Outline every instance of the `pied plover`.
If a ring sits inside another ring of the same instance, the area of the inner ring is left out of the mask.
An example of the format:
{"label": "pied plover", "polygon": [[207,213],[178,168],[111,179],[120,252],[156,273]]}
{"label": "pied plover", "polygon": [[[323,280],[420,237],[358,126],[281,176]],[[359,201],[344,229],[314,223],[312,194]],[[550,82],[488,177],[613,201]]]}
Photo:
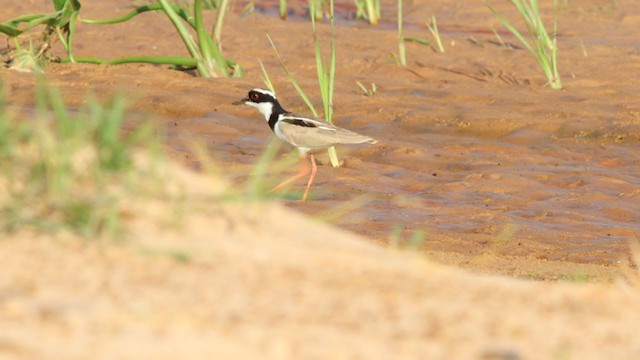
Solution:
{"label": "pied plover", "polygon": [[[319,118],[295,114],[285,110],[279,103],[275,94],[271,91],[255,88],[249,92],[247,97],[233,103],[234,105],[245,104],[258,109],[265,118],[272,130],[279,139],[290,144],[298,149],[300,156],[300,170],[297,174],[274,187],[271,191],[276,191],[298,179],[310,174],[302,200],[305,201],[317,170],[316,164],[313,152],[338,144],[359,144],[364,143],[375,144],[376,140],[370,137],[362,135],[346,129],[338,127]],[[311,170],[307,158],[307,154],[311,160]]]}

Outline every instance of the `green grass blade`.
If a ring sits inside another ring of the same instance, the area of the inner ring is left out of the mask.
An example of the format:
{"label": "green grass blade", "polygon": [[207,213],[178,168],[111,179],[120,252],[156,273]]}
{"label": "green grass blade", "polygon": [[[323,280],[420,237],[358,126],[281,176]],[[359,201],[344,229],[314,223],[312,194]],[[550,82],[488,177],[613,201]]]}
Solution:
{"label": "green grass blade", "polygon": [[429,46],[431,45],[431,42],[424,38],[410,37],[405,37],[403,38],[405,42],[414,42],[422,45]]}
{"label": "green grass blade", "polygon": [[378,23],[380,11],[379,10],[379,3],[377,7],[376,6],[375,0],[364,0],[366,6],[369,22],[372,25],[377,25]]}
{"label": "green grass blade", "polygon": [[[184,57],[160,56],[136,56],[132,57],[126,57],[110,60],[88,57],[76,57],[75,61],[79,63],[104,64],[109,65],[117,65],[129,63],[144,63],[166,65],[173,65],[187,67],[196,67],[198,63],[196,59]],[[67,63],[72,62],[67,58],[63,58],[59,60],[62,63]]]}
{"label": "green grass blade", "polygon": [[[0,32],[1,32],[11,37],[19,36],[21,34],[37,26],[43,24],[49,24],[53,26],[56,24],[51,24],[63,14],[59,11],[47,14],[35,14],[27,15],[15,18],[3,23],[0,23]],[[20,28],[18,24],[22,22],[27,22],[24,26]]]}
{"label": "green grass blade", "polygon": [[398,0],[397,7],[397,13],[398,13],[397,17],[398,37],[398,43],[399,61],[402,66],[406,66],[406,52],[403,34],[403,0]]}
{"label": "green grass blade", "polygon": [[[323,102],[323,107],[325,115],[325,119],[327,116],[327,105],[328,101],[327,84],[326,74],[323,63],[315,26],[316,23],[314,15],[311,18],[314,46],[318,83],[320,88],[321,98]],[[317,0],[313,0],[309,3],[313,4],[312,13],[316,12],[315,11],[316,3]]]}
{"label": "green grass blade", "polygon": [[19,16],[6,21],[3,23],[13,26],[17,26],[19,23],[24,22],[28,22],[39,19],[48,15],[50,14],[42,13],[38,13],[40,14],[28,14]]}
{"label": "green grass blade", "polygon": [[296,90],[303,100],[309,109],[314,115],[314,116],[318,116],[318,113],[313,105],[290,72],[288,70],[281,56],[269,34],[266,35],[275,53],[277,58],[287,77]]}
{"label": "green grass blade", "polygon": [[213,76],[212,69],[216,68],[215,67],[215,61],[213,58],[212,48],[208,39],[209,35],[205,29],[202,11],[202,0],[195,0],[194,5],[195,27],[196,32],[198,41],[198,46],[204,63],[203,67],[205,68],[207,73],[207,77]]}
{"label": "green grass blade", "polygon": [[287,4],[286,0],[279,0],[279,9],[280,17],[282,20],[286,20],[287,16]]}
{"label": "green grass blade", "polygon": [[80,11],[74,11],[71,15],[69,23],[68,22],[67,46],[66,48],[67,54],[71,62],[75,62],[73,57],[72,50],[72,46],[73,38],[75,33],[75,29],[79,12]]}
{"label": "green grass blade", "polygon": [[192,38],[191,35],[184,25],[168,0],[158,0],[162,6],[165,13],[167,15],[178,32],[191,56],[197,60],[197,68],[200,75],[204,77],[211,77],[212,75],[208,68],[205,65],[202,60],[202,56],[199,52],[196,44]]}
{"label": "green grass blade", "polygon": [[[538,0],[510,0],[523,17],[525,21],[531,42],[527,41],[521,33],[487,3],[484,3],[501,22],[526,48],[534,58],[544,73],[547,79],[547,83],[554,89],[558,89],[562,88],[557,69],[557,43],[556,39],[557,29],[557,17],[554,15],[554,31],[552,36],[549,35],[540,16]],[[556,6],[556,1],[554,0],[554,10]]]}
{"label": "green grass blade", "polygon": [[356,20],[363,18],[367,17],[366,16],[364,8],[365,4],[364,3],[365,0],[354,0],[354,4],[356,5],[356,17],[355,15]]}
{"label": "green grass blade", "polygon": [[438,50],[441,54],[445,52],[440,36],[435,16],[432,16],[431,21],[431,23],[427,24],[427,26],[433,37],[435,38]]}
{"label": "green grass blade", "polygon": [[67,0],[52,0],[55,10],[59,11],[63,9],[67,4]]}
{"label": "green grass blade", "polygon": [[[330,0],[331,34],[330,63],[329,68],[327,96],[327,102],[325,105],[325,116],[327,117],[327,121],[331,123],[333,122],[333,103],[334,89],[336,65],[336,57],[334,29],[334,1]],[[336,149],[332,145],[328,150],[329,159],[333,167],[339,167],[340,165]]]}
{"label": "green grass blade", "polygon": [[7,23],[0,23],[0,33],[2,33],[10,37],[15,37],[20,35],[23,31],[19,29],[14,26],[10,25]]}
{"label": "green grass blade", "polygon": [[327,116],[327,110],[328,96],[326,83],[327,81],[325,73],[324,66],[321,56],[319,45],[315,33],[314,34],[314,40],[315,54],[316,66],[318,81],[320,88],[321,97],[323,102],[323,106],[325,114],[325,119]]}
{"label": "green grass blade", "polygon": [[275,89],[265,68],[261,60],[258,60],[262,71],[262,78],[265,84],[268,88],[268,89],[274,93],[276,93]]}
{"label": "green grass blade", "polygon": [[233,76],[242,76],[243,72],[239,65],[233,61],[225,59],[222,53],[214,39],[210,36],[205,37],[206,44],[209,48],[214,60],[215,66],[214,70],[216,74],[224,77],[228,77],[230,68],[234,69]]}
{"label": "green grass blade", "polygon": [[[83,19],[82,22],[88,24],[95,24],[99,25],[106,24],[113,24],[125,22],[131,19],[140,14],[150,11],[163,11],[163,5],[159,3],[154,3],[138,7],[129,13],[120,17],[108,19],[95,20],[91,19]],[[195,22],[193,17],[188,14],[185,10],[180,7],[176,5],[172,5],[173,9],[180,17],[186,21],[195,29]]]}
{"label": "green grass blade", "polygon": [[[206,32],[202,16],[202,7],[201,5],[194,10],[197,21],[196,31],[197,31],[199,41],[198,43],[206,63],[213,75],[219,75],[225,77],[229,77],[229,68],[225,59],[219,47],[222,26],[224,22],[224,16],[228,8],[228,0],[222,0],[218,8],[217,20],[214,30],[215,39],[213,38]],[[234,75],[239,75],[242,70],[237,70]],[[196,0],[196,4],[201,3],[202,0]]]}
{"label": "green grass blade", "polygon": [[490,10],[500,21],[528,50],[535,56],[535,52],[531,46],[517,29],[510,24],[503,16],[493,9],[489,4],[485,2],[485,4]]}
{"label": "green grass blade", "polygon": [[318,5],[318,2],[322,2],[322,0],[308,0],[309,12],[310,17],[313,22],[317,19],[322,19],[323,17],[323,13],[321,8],[322,7]]}
{"label": "green grass blade", "polygon": [[218,10],[216,22],[214,30],[214,37],[217,44],[221,44],[222,29],[225,15],[228,10],[229,6],[229,0],[221,0],[218,6]]}
{"label": "green grass blade", "polygon": [[334,94],[335,75],[336,69],[336,51],[335,47],[334,24],[334,4],[333,0],[330,0],[331,33],[330,52],[330,59],[328,91],[328,96],[327,113],[329,113],[329,122],[333,123],[333,114],[334,102],[333,104]]}

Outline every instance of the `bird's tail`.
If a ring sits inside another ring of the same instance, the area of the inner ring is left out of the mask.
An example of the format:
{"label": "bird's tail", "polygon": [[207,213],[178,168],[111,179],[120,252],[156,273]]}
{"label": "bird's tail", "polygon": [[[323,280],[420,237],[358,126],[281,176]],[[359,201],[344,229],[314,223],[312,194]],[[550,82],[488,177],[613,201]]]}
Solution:
{"label": "bird's tail", "polygon": [[339,132],[339,143],[344,144],[361,144],[363,143],[374,144],[378,141],[368,136],[362,135],[352,131],[344,129],[340,129],[343,130]]}

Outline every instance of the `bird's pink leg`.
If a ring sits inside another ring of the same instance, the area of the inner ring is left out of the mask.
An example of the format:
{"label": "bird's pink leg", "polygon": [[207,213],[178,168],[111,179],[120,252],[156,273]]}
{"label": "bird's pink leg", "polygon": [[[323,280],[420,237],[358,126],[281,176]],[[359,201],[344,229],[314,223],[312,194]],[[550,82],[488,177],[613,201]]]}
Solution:
{"label": "bird's pink leg", "polygon": [[308,194],[310,188],[315,176],[317,171],[317,167],[314,156],[313,154],[310,154],[311,161],[312,167],[310,176],[303,196],[301,200],[302,201],[306,201]]}
{"label": "bird's pink leg", "polygon": [[[304,155],[300,157],[300,169],[298,173],[292,177],[282,182],[276,186],[272,189],[271,188],[271,192],[274,192],[286,186],[300,178],[301,178],[307,175],[310,171],[308,163],[306,157],[306,155]],[[315,167],[315,163],[314,161],[314,165]]]}

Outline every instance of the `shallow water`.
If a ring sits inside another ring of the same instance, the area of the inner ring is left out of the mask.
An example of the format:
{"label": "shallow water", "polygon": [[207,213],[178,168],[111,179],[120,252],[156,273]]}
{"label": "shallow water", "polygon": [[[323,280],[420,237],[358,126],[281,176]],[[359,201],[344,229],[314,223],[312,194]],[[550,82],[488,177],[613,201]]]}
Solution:
{"label": "shallow water", "polygon": [[[402,225],[406,238],[418,230],[426,232],[425,247],[478,254],[497,245],[500,252],[544,259],[611,264],[626,258],[626,240],[640,235],[640,213],[637,208],[640,192],[640,163],[637,159],[638,150],[635,145],[577,143],[573,138],[555,139],[549,134],[521,130],[499,138],[493,138],[427,133],[408,134],[401,132],[402,141],[389,142],[384,140],[378,145],[341,151],[345,166],[337,169],[322,165],[312,192],[312,200],[306,203],[290,202],[290,206],[312,214],[340,207],[345,201],[361,195],[366,197],[364,205],[339,217],[339,225],[382,242],[387,241],[395,225]],[[244,118],[213,113],[201,118],[181,121],[178,127],[183,131],[205,137],[216,154],[216,161],[232,168],[244,164],[245,171],[265,147],[269,130],[257,114],[255,121],[263,128],[256,131],[254,124]],[[500,234],[508,226],[516,230],[507,239],[499,240]],[[294,189],[301,190],[304,183],[300,182]],[[281,173],[271,181],[287,176]]]}

